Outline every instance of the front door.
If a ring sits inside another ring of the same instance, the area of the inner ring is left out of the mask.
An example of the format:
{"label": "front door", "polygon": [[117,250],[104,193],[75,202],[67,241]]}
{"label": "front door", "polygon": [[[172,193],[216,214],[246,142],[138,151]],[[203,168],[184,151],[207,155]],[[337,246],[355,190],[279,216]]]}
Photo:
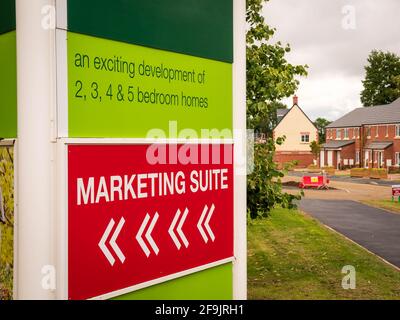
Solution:
{"label": "front door", "polygon": [[341,164],[341,152],[339,151],[335,152],[337,153],[337,168],[339,171]]}
{"label": "front door", "polygon": [[320,166],[321,168],[325,167],[325,150],[322,150],[320,153]]}
{"label": "front door", "polygon": [[378,168],[382,168],[384,165],[383,153],[382,151],[378,151],[377,154],[377,156]]}
{"label": "front door", "polygon": [[364,167],[367,168],[369,167],[370,156],[370,152],[369,151],[365,151],[364,163]]}
{"label": "front door", "polygon": [[328,166],[331,167],[333,166],[333,151],[328,151],[328,160],[327,158],[328,162]]}

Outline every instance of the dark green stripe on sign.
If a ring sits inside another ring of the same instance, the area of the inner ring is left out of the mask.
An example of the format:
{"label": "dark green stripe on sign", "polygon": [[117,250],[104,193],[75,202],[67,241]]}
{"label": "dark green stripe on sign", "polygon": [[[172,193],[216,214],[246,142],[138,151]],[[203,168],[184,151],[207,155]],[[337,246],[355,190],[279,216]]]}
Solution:
{"label": "dark green stripe on sign", "polygon": [[16,26],[15,0],[0,0],[0,34],[15,30]]}
{"label": "dark green stripe on sign", "polygon": [[233,62],[233,0],[153,0],[149,1],[137,0],[68,0],[68,30],[74,32],[166,50],[227,62]]}

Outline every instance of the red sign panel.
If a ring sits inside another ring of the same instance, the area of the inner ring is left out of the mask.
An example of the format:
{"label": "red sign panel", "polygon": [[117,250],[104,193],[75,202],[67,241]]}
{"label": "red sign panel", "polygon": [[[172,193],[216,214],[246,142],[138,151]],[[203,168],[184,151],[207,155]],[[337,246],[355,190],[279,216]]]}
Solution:
{"label": "red sign panel", "polygon": [[131,145],[70,145],[68,149],[68,294],[70,299],[84,299],[96,297],[122,289],[232,257],[233,253],[233,182],[232,145],[199,146]]}

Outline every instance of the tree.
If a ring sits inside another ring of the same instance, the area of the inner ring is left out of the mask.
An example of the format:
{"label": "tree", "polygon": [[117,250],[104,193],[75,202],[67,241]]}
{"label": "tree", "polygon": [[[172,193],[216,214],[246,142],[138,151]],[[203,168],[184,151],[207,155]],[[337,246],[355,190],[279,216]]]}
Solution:
{"label": "tree", "polygon": [[267,217],[271,209],[278,205],[285,208],[295,208],[294,200],[299,200],[300,196],[293,195],[282,192],[282,187],[281,178],[283,178],[285,173],[290,167],[290,163],[286,164],[285,170],[278,170],[275,162],[274,161],[274,155],[276,144],[281,144],[285,141],[283,137],[275,141],[272,139],[268,139],[266,144],[256,144],[254,152],[254,171],[248,176],[247,189],[247,208],[249,218],[254,219]]}
{"label": "tree", "polygon": [[320,117],[315,120],[314,124],[317,128],[318,129],[319,141],[320,143],[324,143],[326,140],[326,127],[332,122],[324,118],[322,118]]}
{"label": "tree", "polygon": [[271,103],[279,101],[294,94],[298,87],[299,83],[295,76],[307,76],[307,66],[295,65],[290,64],[285,58],[285,54],[289,53],[291,50],[289,45],[283,46],[281,42],[271,43],[271,40],[276,30],[267,25],[264,18],[261,13],[264,3],[270,0],[247,0],[247,6],[246,17],[249,29],[246,36],[247,46],[246,50],[247,64],[247,108],[248,114],[247,123],[249,128],[253,128],[263,119],[274,119],[276,110],[272,107]]}
{"label": "tree", "polygon": [[254,130],[259,133],[264,133],[268,137],[272,137],[272,133],[274,129],[277,125],[278,123],[277,114],[277,110],[280,109],[287,109],[286,105],[280,102],[271,102],[267,104],[268,113],[267,111],[264,118],[261,114],[257,119],[257,121],[254,121]]}
{"label": "tree", "polygon": [[321,143],[320,145],[317,141],[313,141],[310,143],[310,147],[312,154],[313,154],[315,159],[317,160],[320,154],[322,148]]}
{"label": "tree", "polygon": [[[246,0],[247,8],[246,17],[249,28],[246,36],[247,46],[247,122],[248,128],[255,128],[264,122],[266,130],[271,131],[276,121],[276,103],[286,97],[293,95],[300,83],[295,77],[307,75],[307,66],[297,66],[289,64],[284,55],[291,51],[289,45],[284,46],[279,42],[271,43],[275,30],[267,25],[261,13],[264,3],[269,0]],[[284,139],[278,137],[276,141],[270,136],[264,144],[256,144],[254,152],[255,163],[253,172],[248,178],[248,213],[251,218],[267,216],[270,209],[277,205],[289,208],[294,206],[293,200],[300,197],[282,192],[281,177],[285,174],[277,169],[277,165],[274,161],[275,149],[275,143],[283,143]]]}
{"label": "tree", "polygon": [[368,64],[365,68],[366,74],[365,79],[363,82],[364,89],[361,93],[361,101],[365,107],[372,106],[389,104],[400,97],[400,57],[394,53],[373,50],[368,58]]}

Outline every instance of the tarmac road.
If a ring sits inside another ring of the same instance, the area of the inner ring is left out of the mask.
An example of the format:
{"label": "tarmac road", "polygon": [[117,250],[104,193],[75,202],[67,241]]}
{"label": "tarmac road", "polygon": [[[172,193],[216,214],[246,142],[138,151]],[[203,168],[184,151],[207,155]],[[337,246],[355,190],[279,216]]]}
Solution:
{"label": "tarmac road", "polygon": [[396,266],[400,268],[400,215],[391,213],[387,211],[371,207],[355,201],[343,200],[302,199],[300,203],[300,209],[335,230]]}

